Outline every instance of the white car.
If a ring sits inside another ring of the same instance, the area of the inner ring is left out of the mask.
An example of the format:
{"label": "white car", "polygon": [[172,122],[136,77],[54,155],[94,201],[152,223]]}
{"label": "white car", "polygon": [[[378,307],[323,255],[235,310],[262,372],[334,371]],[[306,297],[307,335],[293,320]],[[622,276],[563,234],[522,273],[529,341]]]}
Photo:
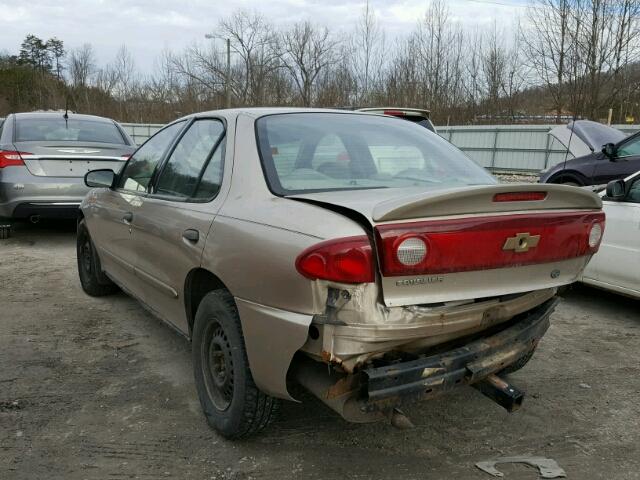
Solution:
{"label": "white car", "polygon": [[583,273],[582,282],[616,292],[635,297],[640,299],[640,171],[623,180],[617,180],[610,182],[601,194],[603,201],[603,209],[606,215],[606,226],[599,252],[593,256]]}

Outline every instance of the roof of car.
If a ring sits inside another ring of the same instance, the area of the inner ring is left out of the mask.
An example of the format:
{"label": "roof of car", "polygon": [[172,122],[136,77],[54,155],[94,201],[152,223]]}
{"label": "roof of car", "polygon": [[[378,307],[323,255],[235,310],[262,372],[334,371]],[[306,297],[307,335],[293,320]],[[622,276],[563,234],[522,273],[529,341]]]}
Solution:
{"label": "roof of car", "polygon": [[[60,118],[64,116],[65,112],[64,110],[60,111],[46,111],[24,112],[14,114],[17,119],[28,118],[44,119],[49,118]],[[71,112],[68,112],[68,118],[76,120],[84,120],[100,122],[113,122],[113,120],[108,118],[93,115],[79,114]]]}

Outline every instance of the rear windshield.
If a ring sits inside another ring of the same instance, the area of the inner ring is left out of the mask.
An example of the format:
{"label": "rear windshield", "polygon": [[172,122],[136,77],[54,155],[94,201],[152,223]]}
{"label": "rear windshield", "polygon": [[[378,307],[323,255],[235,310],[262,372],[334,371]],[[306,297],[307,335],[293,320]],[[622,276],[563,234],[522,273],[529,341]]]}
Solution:
{"label": "rear windshield", "polygon": [[266,116],[257,120],[256,125],[260,152],[268,182],[272,191],[281,195],[318,191],[384,188],[478,185],[489,185],[497,183],[494,178],[455,147],[437,135],[411,122],[399,121],[395,118],[362,114],[316,113],[294,113]]}
{"label": "rear windshield", "polygon": [[86,120],[72,119],[65,120],[62,115],[58,118],[22,118],[16,120],[15,142],[32,141],[64,141],[97,142],[119,144],[127,144],[115,123]]}

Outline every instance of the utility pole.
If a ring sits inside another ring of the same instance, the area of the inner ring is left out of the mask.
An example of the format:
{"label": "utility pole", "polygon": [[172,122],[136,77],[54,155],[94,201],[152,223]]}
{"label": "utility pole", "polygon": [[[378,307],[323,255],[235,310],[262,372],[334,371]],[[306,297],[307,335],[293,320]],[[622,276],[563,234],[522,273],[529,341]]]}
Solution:
{"label": "utility pole", "polygon": [[228,37],[226,40],[227,57],[226,58],[227,62],[226,67],[225,84],[226,104],[226,108],[231,108],[231,90],[230,86],[231,72],[231,55],[230,40]]}
{"label": "utility pole", "polygon": [[[231,53],[230,40],[228,37],[226,40],[226,68],[224,76],[225,100],[225,107],[230,109],[231,105],[231,89],[230,85],[231,79]],[[212,34],[205,34],[205,39],[215,40],[216,38],[220,38]]]}

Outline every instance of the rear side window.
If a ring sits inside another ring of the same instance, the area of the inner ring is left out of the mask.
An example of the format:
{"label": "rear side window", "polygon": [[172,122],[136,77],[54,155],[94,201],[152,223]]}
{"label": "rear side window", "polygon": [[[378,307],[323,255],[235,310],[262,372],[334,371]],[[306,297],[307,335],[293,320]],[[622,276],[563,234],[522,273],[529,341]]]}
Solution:
{"label": "rear side window", "polygon": [[[221,161],[220,148],[216,149],[224,133],[224,126],[221,121],[213,119],[201,119],[193,123],[179,141],[165,165],[156,183],[156,193],[183,198],[209,198],[215,195],[220,184],[221,178]],[[201,178],[208,184],[199,189]]]}
{"label": "rear side window", "polygon": [[134,154],[129,160],[123,170],[119,180],[118,187],[127,190],[141,192],[146,192],[152,177],[158,164],[172,143],[175,137],[184,126],[184,120],[171,125],[161,130],[143,144]]}
{"label": "rear side window", "polygon": [[38,141],[65,141],[94,142],[118,144],[127,144],[124,138],[114,122],[72,119],[65,120],[61,114],[60,117],[40,118],[17,118],[15,126],[15,142]]}

